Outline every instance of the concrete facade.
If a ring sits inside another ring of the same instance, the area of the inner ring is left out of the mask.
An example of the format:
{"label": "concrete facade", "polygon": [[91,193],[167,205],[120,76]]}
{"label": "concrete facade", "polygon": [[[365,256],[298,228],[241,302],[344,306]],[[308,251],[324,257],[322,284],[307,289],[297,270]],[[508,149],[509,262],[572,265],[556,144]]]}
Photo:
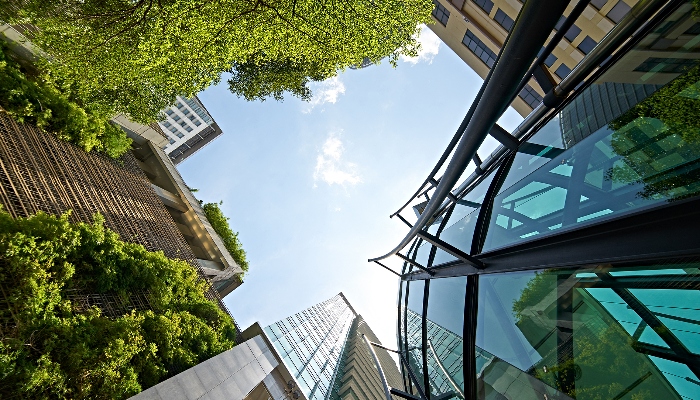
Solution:
{"label": "concrete facade", "polygon": [[[492,56],[498,54],[509,32],[506,28],[510,26],[517,17],[523,3],[517,0],[434,0],[436,7],[433,13],[434,23],[429,25],[430,29],[480,76],[485,79],[490,67],[482,60],[488,58],[483,51],[492,52]],[[581,61],[590,48],[601,40],[637,2],[637,0],[593,0],[587,7],[552,53],[553,57],[545,61],[554,81],[558,82]],[[526,102],[523,96],[518,96],[511,106],[523,116],[528,115],[539,100],[533,93]],[[528,86],[542,98],[545,93],[535,80],[531,78]],[[571,2],[564,13],[564,17],[568,16],[576,2]],[[471,41],[464,38],[469,31],[476,40]],[[463,42],[472,43],[472,49]],[[489,50],[483,50],[477,46],[484,46]]]}
{"label": "concrete facade", "polygon": [[256,336],[238,345],[232,349],[220,354],[130,398],[136,400],[191,400],[198,399],[205,400],[248,399],[252,400],[263,399],[281,400],[286,398],[285,391],[286,387],[284,371],[279,371],[280,362],[262,335]]}

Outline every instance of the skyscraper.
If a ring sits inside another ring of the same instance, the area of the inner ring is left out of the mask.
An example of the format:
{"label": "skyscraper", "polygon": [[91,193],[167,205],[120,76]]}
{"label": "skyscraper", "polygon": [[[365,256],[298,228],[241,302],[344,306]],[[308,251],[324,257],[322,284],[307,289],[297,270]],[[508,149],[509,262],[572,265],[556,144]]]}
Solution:
{"label": "skyscraper", "polygon": [[[523,2],[512,0],[434,0],[435,6],[432,15],[435,23],[429,25],[430,29],[480,76],[484,78],[492,67],[507,36],[512,29]],[[631,9],[638,0],[592,0],[574,23],[566,32],[563,39],[546,59],[544,63],[555,83],[561,81]],[[533,78],[519,94],[511,106],[523,116],[527,116],[541,101],[546,91]],[[561,25],[577,3],[572,1],[557,24],[555,30]]]}
{"label": "skyscraper", "polygon": [[158,124],[167,137],[168,143],[162,148],[171,158],[176,165],[206,145],[220,135],[222,131],[201,102],[196,96],[188,99],[178,96],[174,105],[164,110],[166,118]]}
{"label": "skyscraper", "polygon": [[[334,297],[266,327],[262,328],[256,323],[243,332],[243,338],[248,340],[230,350],[200,364],[137,395],[133,399],[157,399],[170,400],[196,398],[205,399],[217,399],[222,398],[256,400],[273,400],[354,399],[361,400],[378,399],[384,396],[382,383],[365,338],[371,342],[379,344],[378,339],[361,316],[356,313],[343,294]],[[402,387],[402,379],[396,364],[386,350],[377,347],[374,351],[387,378],[393,387]]]}

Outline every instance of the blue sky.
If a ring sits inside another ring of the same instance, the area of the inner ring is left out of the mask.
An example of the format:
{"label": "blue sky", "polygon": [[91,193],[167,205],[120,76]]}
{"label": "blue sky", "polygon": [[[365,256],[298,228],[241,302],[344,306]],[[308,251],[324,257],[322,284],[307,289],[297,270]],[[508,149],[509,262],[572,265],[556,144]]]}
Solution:
{"label": "blue sky", "polygon": [[[359,70],[349,70],[330,80],[313,86],[314,98],[309,104],[290,97],[283,101],[247,102],[229,93],[224,82],[199,94],[200,98],[225,133],[178,167],[188,185],[199,190],[197,196],[206,202],[224,201],[222,207],[247,252],[250,268],[243,284],[224,299],[236,320],[244,329],[256,320],[265,326],[333,296],[342,290],[358,313],[362,314],[382,342],[393,346],[395,342],[397,277],[366,260],[392,250],[408,229],[397,219],[388,218],[417,188],[432,168],[457,128],[482,83],[481,79],[431,32],[424,28],[422,55],[417,59],[400,61],[396,69],[386,62]],[[522,118],[510,109],[500,123],[508,129],[514,128]],[[399,268],[399,260],[394,256],[387,264]],[[493,143],[486,143],[485,149],[493,148]]]}

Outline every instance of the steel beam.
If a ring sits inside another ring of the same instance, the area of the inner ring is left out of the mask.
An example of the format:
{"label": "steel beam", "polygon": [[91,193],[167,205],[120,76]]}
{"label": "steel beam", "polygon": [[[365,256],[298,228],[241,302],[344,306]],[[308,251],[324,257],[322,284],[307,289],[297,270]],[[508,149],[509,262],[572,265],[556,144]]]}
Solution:
{"label": "steel beam", "polygon": [[399,252],[422,230],[442,204],[472,159],[478,148],[507,108],[520,80],[526,72],[568,4],[559,0],[529,0],[523,6],[511,33],[501,52],[501,57],[509,62],[497,62],[493,69],[491,79],[483,85],[484,89],[481,100],[477,102],[473,114],[476,118],[470,119],[447,167],[430,201],[416,223],[398,245],[387,254],[370,260],[372,261],[384,259]]}
{"label": "steel beam", "polygon": [[427,242],[432,244],[446,252],[456,257],[466,263],[469,263],[476,267],[482,269],[486,267],[482,262],[471,256],[467,254],[461,250],[438,238],[432,235],[425,231],[420,231],[416,234]]}

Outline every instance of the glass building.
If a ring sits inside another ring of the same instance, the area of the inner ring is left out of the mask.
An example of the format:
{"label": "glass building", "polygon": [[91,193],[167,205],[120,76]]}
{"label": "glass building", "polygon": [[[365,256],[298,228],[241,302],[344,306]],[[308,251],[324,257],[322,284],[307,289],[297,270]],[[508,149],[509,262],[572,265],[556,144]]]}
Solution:
{"label": "glass building", "polygon": [[[376,344],[380,342],[361,316],[357,314],[342,293],[332,298],[264,328],[264,332],[289,372],[296,380],[305,397],[310,400],[333,399],[375,399],[381,396],[381,383],[376,374],[376,370],[363,339],[363,335]],[[377,353],[388,379],[396,385],[400,384],[401,376],[395,363],[386,351],[378,348]]]}
{"label": "glass building", "polygon": [[[533,26],[551,27],[559,18],[556,2],[527,1],[470,114],[444,155],[453,156],[442,177],[429,176],[426,182],[397,214],[411,227],[408,236],[391,252],[371,262],[398,255],[405,261],[399,274],[398,348],[405,357],[401,364],[406,398],[527,399],[700,399],[700,240],[696,230],[700,220],[700,23],[696,3],[685,1],[653,1],[638,3],[561,83],[549,83],[548,95],[514,132],[508,132],[494,124],[517,93],[518,86],[529,82],[528,68],[547,59],[540,50],[552,36],[533,34]],[[504,144],[483,161],[475,154],[487,133]],[[412,225],[399,213],[413,203],[419,219]],[[468,161],[476,164],[475,173],[464,174]]]}

